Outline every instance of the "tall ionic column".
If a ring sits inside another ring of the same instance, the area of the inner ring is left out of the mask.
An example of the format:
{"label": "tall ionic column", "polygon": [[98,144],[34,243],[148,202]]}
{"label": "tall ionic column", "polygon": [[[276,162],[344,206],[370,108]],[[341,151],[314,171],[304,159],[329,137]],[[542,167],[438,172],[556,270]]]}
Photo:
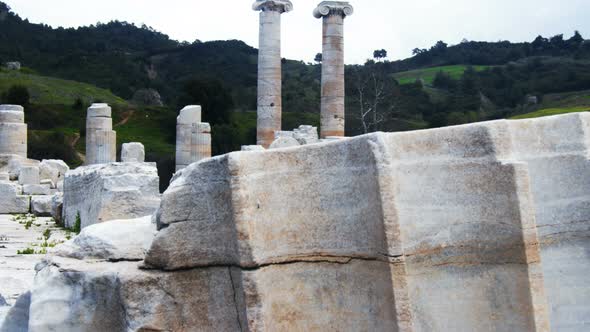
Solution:
{"label": "tall ionic column", "polygon": [[348,2],[332,1],[323,1],[318,6],[313,13],[316,18],[323,18],[323,35],[322,39],[323,45],[322,61],[321,98],[321,138],[333,136],[344,136],[345,126],[345,89],[344,44],[344,33],[343,28],[344,18],[353,14],[353,8]]}
{"label": "tall ionic column", "polygon": [[116,161],[116,132],[112,130],[113,128],[111,115],[113,114],[111,108],[108,104],[96,103],[88,107],[86,125],[86,165],[111,163]]}
{"label": "tall ionic column", "polygon": [[254,11],[261,11],[260,16],[259,43],[258,72],[257,123],[257,144],[268,148],[274,140],[274,131],[281,131],[282,95],[281,48],[281,14],[292,10],[293,6],[290,0],[258,0],[253,5]]}

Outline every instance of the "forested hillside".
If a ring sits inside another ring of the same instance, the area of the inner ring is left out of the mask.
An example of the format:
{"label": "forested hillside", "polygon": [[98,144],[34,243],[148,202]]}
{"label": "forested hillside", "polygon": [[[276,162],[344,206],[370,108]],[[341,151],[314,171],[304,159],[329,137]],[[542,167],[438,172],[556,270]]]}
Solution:
{"label": "forested hillside", "polygon": [[[153,159],[170,159],[176,112],[185,104],[198,103],[204,106],[204,118],[213,124],[213,151],[219,154],[237,149],[241,144],[254,144],[257,73],[257,50],[241,41],[179,42],[149,27],[117,21],[73,29],[53,28],[43,24],[33,24],[13,13],[7,5],[0,1],[0,64],[10,61],[19,61],[25,66],[18,75],[4,70],[0,76],[0,95],[3,102],[20,101],[24,92],[29,111],[27,115],[33,130],[50,134],[58,131],[71,139],[80,133],[76,146],[82,153],[83,128],[74,120],[58,124],[45,120],[64,112],[66,120],[75,115],[83,118],[83,109],[92,101],[125,100],[116,104],[116,118],[130,120],[117,128],[125,139],[144,140]],[[590,109],[590,44],[578,31],[567,36],[539,37],[527,43],[464,41],[456,46],[440,41],[428,49],[415,49],[413,58],[389,62],[386,50],[367,50],[367,63],[346,66],[347,135],[354,135],[366,132],[408,130],[519,116],[532,116]],[[283,59],[283,93],[284,129],[289,130],[302,123],[319,124],[321,53],[313,63]],[[134,95],[146,89],[155,89],[161,97],[164,107],[153,107],[139,103]],[[40,155],[48,140],[40,139],[31,151]],[[76,82],[84,82],[100,88],[92,89]]]}

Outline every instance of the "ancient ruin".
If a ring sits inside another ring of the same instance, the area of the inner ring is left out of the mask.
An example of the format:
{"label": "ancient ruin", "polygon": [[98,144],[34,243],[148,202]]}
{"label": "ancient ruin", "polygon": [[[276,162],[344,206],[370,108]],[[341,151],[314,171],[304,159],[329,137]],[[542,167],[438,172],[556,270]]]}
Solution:
{"label": "ancient ruin", "polygon": [[23,107],[16,105],[0,105],[0,154],[16,155],[25,158],[27,157],[27,126],[24,122],[24,111]]}
{"label": "ancient ruin", "polygon": [[211,129],[209,123],[201,123],[201,106],[192,105],[184,107],[181,111],[177,119],[176,152],[176,171],[180,171],[189,165],[211,156]]}
{"label": "ancient ruin", "polygon": [[323,22],[322,44],[323,46],[322,56],[321,103],[321,138],[325,138],[331,136],[344,136],[345,124],[345,87],[344,44],[344,18],[353,14],[353,8],[348,2],[334,1],[322,1],[312,14],[317,18],[322,18]]}
{"label": "ancient ruin", "polygon": [[121,151],[121,162],[138,162],[142,163],[145,162],[145,148],[143,144],[136,142],[131,143],[123,143]]}
{"label": "ancient ruin", "polygon": [[86,165],[102,164],[116,162],[116,132],[112,130],[113,127],[111,115],[112,111],[109,105],[100,103],[91,105],[88,109],[87,113],[86,132]]}
{"label": "ancient ruin", "polygon": [[260,12],[259,48],[258,63],[257,126],[257,144],[268,148],[274,140],[274,133],[281,130],[282,112],[282,83],[281,60],[281,14],[292,11],[293,6],[290,0],[258,0],[253,5],[253,9]]}
{"label": "ancient ruin", "polygon": [[505,120],[415,132],[379,133],[294,148],[233,153],[194,163],[175,176],[156,214],[133,220],[117,220],[87,227],[77,238],[59,247],[38,266],[32,293],[23,295],[27,314],[5,322],[10,326],[27,325],[29,331],[65,330],[104,331],[306,331],[310,330],[373,331],[585,331],[590,306],[587,276],[590,271],[588,252],[590,179],[590,114],[574,114],[530,120],[510,121]]}

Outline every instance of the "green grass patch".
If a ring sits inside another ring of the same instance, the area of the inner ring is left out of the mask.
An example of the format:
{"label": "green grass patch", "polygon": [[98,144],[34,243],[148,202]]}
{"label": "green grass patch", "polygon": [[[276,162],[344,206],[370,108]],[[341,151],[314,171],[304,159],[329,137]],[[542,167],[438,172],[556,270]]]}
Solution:
{"label": "green grass patch", "polygon": [[15,71],[2,71],[0,74],[0,94],[6,92],[12,85],[21,85],[27,87],[31,96],[31,102],[37,104],[55,104],[72,105],[78,98],[88,104],[97,100],[112,104],[126,104],[125,100],[115,95],[108,90],[99,88],[89,84],[49,77],[37,75],[30,73]]}
{"label": "green grass patch", "polygon": [[520,119],[535,118],[549,116],[564,114],[570,113],[585,112],[590,111],[590,106],[575,106],[577,107],[563,108],[552,108],[544,109],[529,113],[519,115],[509,118],[512,119]]}
{"label": "green grass patch", "polygon": [[[393,75],[396,80],[401,84],[410,84],[416,82],[416,80],[421,79],[428,85],[432,85],[435,77],[438,72],[442,71],[450,75],[450,77],[454,79],[458,79],[462,76],[464,72],[468,67],[467,65],[453,65],[449,66],[443,66],[421,69],[397,73]],[[488,66],[471,66],[477,71],[482,71],[490,67]]]}

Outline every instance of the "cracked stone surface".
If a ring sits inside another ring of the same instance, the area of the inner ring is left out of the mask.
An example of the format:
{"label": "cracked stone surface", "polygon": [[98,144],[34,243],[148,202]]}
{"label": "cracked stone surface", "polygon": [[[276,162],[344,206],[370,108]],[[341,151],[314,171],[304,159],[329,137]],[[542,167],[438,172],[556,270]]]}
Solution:
{"label": "cracked stone surface", "polygon": [[78,259],[54,256],[39,265],[31,297],[30,331],[62,330],[157,331],[588,331],[590,313],[589,246],[590,168],[590,114],[574,114],[532,120],[491,122],[407,133],[380,133],[298,148],[234,153],[193,164],[176,174],[169,189],[164,193],[156,220],[158,231],[143,262]]}

